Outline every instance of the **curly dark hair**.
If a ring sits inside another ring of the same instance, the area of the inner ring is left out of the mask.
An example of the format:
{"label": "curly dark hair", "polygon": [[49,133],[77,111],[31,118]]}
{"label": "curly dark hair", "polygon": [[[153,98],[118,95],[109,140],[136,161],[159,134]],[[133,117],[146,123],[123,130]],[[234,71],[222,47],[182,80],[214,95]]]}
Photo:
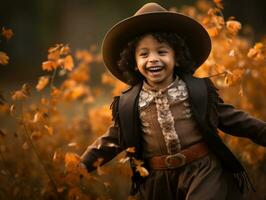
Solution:
{"label": "curly dark hair", "polygon": [[195,63],[192,58],[189,49],[186,44],[184,39],[179,36],[178,34],[170,32],[149,32],[151,33],[146,33],[136,37],[134,39],[127,43],[126,47],[122,51],[120,54],[120,59],[118,62],[118,68],[122,71],[123,75],[128,81],[127,83],[130,85],[134,85],[140,81],[144,79],[143,75],[138,71],[134,69],[136,65],[135,56],[135,51],[139,41],[147,35],[151,35],[160,43],[164,42],[171,46],[175,53],[175,60],[178,65],[179,66],[175,66],[174,74],[185,73],[189,73],[193,74],[195,70]]}

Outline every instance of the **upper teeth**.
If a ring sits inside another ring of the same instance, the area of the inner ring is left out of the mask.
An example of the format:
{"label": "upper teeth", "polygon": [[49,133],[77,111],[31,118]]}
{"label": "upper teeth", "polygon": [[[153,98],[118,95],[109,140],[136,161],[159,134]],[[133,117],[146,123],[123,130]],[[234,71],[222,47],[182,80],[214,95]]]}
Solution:
{"label": "upper teeth", "polygon": [[150,67],[152,68],[148,68],[148,70],[160,70],[162,68],[160,67]]}

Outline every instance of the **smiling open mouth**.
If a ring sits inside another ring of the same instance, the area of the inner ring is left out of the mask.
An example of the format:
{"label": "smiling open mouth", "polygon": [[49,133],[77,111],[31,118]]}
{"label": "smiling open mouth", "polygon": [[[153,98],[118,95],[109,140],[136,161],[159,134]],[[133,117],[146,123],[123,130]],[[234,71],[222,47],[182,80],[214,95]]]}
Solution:
{"label": "smiling open mouth", "polygon": [[158,72],[162,70],[164,68],[161,66],[155,66],[157,67],[153,67],[147,68],[147,71],[152,72]]}

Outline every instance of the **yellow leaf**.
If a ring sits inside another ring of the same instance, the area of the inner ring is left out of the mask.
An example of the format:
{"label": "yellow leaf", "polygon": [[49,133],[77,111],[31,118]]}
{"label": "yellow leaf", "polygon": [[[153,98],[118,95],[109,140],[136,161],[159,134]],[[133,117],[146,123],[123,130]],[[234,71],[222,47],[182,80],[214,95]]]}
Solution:
{"label": "yellow leaf", "polygon": [[0,50],[0,64],[4,65],[8,64],[9,58],[5,52],[1,52]]}
{"label": "yellow leaf", "polygon": [[52,47],[48,49],[48,52],[51,53],[55,51],[58,51],[62,46],[62,44],[56,44],[55,47]]}
{"label": "yellow leaf", "polygon": [[218,8],[223,9],[223,7],[222,0],[213,0],[213,1],[216,5]]}
{"label": "yellow leaf", "polygon": [[60,57],[60,51],[58,50],[54,51],[52,51],[52,52],[48,54],[48,60],[55,61],[59,59]]}
{"label": "yellow leaf", "polygon": [[135,147],[130,147],[125,150],[130,153],[135,153],[136,149],[135,151]]}
{"label": "yellow leaf", "polygon": [[49,135],[53,135],[53,128],[46,125],[44,125],[44,128],[48,131]]}
{"label": "yellow leaf", "polygon": [[79,145],[75,142],[71,142],[73,143],[69,143],[68,146],[71,147],[77,147]]}
{"label": "yellow leaf", "polygon": [[19,90],[20,91],[15,91],[13,95],[12,96],[12,100],[16,101],[21,100],[25,100],[27,97],[23,92]]}
{"label": "yellow leaf", "polygon": [[47,85],[49,82],[49,77],[47,76],[41,76],[39,79],[38,83],[36,87],[37,90],[40,91],[44,89]]}
{"label": "yellow leaf", "polygon": [[70,49],[68,45],[64,46],[60,49],[60,54],[63,55],[68,54],[70,51]]}
{"label": "yellow leaf", "polygon": [[66,171],[68,172],[72,172],[76,170],[77,170],[77,169],[80,164],[80,158],[77,154],[73,153],[66,153],[65,156],[65,161]]}
{"label": "yellow leaf", "polygon": [[264,45],[260,42],[258,43],[256,43],[254,47],[254,48],[258,50],[258,49],[262,49]]}
{"label": "yellow leaf", "polygon": [[207,31],[211,37],[213,37],[217,36],[219,32],[217,28],[218,27],[213,27],[211,28],[207,28]]}
{"label": "yellow leaf", "polygon": [[15,105],[13,103],[10,107],[10,114],[13,116],[15,113]]}
{"label": "yellow leaf", "polygon": [[127,162],[128,160],[129,162],[130,157],[127,157],[119,159],[119,163],[122,163],[123,164]]}
{"label": "yellow leaf", "polygon": [[71,55],[69,55],[65,57],[64,62],[64,69],[65,69],[69,71],[71,71],[73,68],[74,64],[73,63],[73,59]]}
{"label": "yellow leaf", "polygon": [[52,71],[52,70],[57,68],[58,66],[58,64],[56,62],[52,61],[45,61],[47,62],[43,62],[42,65],[42,69],[48,71]]}
{"label": "yellow leaf", "polygon": [[141,166],[137,166],[136,169],[136,171],[138,171],[142,177],[145,177],[149,175],[149,173],[147,169]]}
{"label": "yellow leaf", "polygon": [[241,23],[235,20],[228,20],[226,23],[226,27],[229,32],[230,33],[234,35],[236,35],[241,28]]}

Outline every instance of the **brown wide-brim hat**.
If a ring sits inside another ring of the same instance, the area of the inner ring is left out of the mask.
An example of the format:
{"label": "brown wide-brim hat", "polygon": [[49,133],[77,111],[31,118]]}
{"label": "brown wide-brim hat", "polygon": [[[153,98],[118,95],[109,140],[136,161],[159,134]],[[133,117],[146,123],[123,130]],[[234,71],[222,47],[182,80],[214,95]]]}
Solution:
{"label": "brown wide-brim hat", "polygon": [[147,3],[142,7],[131,17],[125,19],[119,22],[112,27],[107,33],[103,41],[102,50],[102,54],[103,60],[105,65],[112,74],[117,78],[123,82],[128,84],[128,80],[124,77],[122,71],[118,67],[118,61],[120,58],[120,54],[122,50],[126,47],[127,43],[133,39],[137,36],[146,33],[155,31],[166,32],[174,32],[184,39],[190,51],[192,58],[195,62],[195,69],[199,67],[208,57],[211,50],[211,40],[209,35],[205,29],[200,23],[188,16],[178,13],[169,11],[164,8],[156,3]]}

